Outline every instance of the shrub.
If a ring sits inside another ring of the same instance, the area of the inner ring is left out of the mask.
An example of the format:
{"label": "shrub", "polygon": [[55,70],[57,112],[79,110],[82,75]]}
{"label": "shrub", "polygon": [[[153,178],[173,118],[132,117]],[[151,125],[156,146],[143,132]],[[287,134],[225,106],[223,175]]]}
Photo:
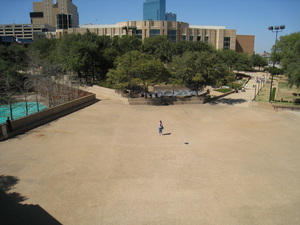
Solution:
{"label": "shrub", "polygon": [[232,91],[231,89],[226,88],[223,88],[215,90],[222,93],[226,93]]}
{"label": "shrub", "polygon": [[276,92],[276,88],[274,87],[272,91],[271,101],[274,101]]}

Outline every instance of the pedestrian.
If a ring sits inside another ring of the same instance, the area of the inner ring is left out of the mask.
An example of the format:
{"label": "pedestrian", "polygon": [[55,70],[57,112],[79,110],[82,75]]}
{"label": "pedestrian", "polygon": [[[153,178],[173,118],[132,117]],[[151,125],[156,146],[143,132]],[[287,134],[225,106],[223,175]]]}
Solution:
{"label": "pedestrian", "polygon": [[162,132],[164,128],[162,121],[160,120],[158,125],[159,135],[160,136],[162,136]]}
{"label": "pedestrian", "polygon": [[10,119],[8,118],[10,117],[7,117],[6,124],[7,130],[8,132],[12,132],[12,128]]}

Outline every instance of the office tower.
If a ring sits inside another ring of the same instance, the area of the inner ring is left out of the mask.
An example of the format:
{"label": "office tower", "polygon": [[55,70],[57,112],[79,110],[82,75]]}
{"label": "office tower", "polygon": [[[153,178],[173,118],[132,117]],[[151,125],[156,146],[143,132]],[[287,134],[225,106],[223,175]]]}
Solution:
{"label": "office tower", "polygon": [[34,11],[30,13],[31,23],[34,24],[47,24],[54,27],[58,29],[66,29],[80,26],[79,25],[79,17],[77,7],[72,2],[72,0],[44,0],[41,2],[33,2],[33,9]]}
{"label": "office tower", "polygon": [[164,21],[166,16],[166,0],[145,0],[147,1],[143,3],[143,16],[144,20],[145,20]]}
{"label": "office tower", "polygon": [[166,14],[166,19],[164,20],[169,21],[177,21],[177,15],[171,12],[167,13]]}

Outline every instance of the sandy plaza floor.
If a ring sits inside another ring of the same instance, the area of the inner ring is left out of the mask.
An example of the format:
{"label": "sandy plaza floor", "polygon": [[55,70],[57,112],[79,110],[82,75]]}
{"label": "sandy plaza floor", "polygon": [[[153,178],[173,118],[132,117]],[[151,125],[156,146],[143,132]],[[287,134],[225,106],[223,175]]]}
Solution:
{"label": "sandy plaza floor", "polygon": [[[201,224],[212,225],[268,225],[296,225],[300,224],[300,115],[287,112],[276,112],[271,110],[247,107],[231,106],[220,104],[153,106],[131,106],[104,99],[95,104],[12,139],[0,143],[0,176],[14,176],[19,180],[11,191],[19,193],[27,199],[19,204],[38,205],[60,224],[81,225],[103,224],[124,225],[197,225]],[[158,120],[163,121],[165,127],[163,136],[158,136]]]}

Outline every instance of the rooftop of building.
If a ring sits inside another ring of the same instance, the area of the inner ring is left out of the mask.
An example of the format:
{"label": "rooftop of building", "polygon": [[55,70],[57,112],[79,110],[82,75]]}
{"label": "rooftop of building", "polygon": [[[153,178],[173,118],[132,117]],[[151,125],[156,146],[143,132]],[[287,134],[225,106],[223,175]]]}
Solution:
{"label": "rooftop of building", "polygon": [[[162,21],[165,22],[183,23],[184,23],[189,25],[189,28],[196,29],[226,29],[226,27],[224,26],[216,26],[198,25],[190,25],[189,24],[185,22],[175,21]],[[122,25],[120,24],[125,22],[119,22],[120,23],[112,24],[106,24],[101,25],[97,24],[91,24],[79,25],[79,28],[106,28],[119,27]],[[141,21],[124,21],[127,22],[143,22]]]}

